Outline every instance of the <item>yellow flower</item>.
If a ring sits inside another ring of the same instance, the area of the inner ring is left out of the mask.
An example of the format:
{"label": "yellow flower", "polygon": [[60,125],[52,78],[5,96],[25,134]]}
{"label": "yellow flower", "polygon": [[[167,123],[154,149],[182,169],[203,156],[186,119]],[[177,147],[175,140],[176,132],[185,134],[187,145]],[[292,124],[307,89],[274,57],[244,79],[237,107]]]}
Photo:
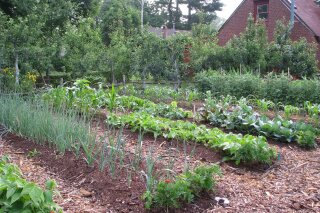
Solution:
{"label": "yellow flower", "polygon": [[13,76],[14,72],[14,69],[12,68],[6,67],[8,68],[4,68],[3,71],[5,75]]}
{"label": "yellow flower", "polygon": [[35,83],[37,80],[38,76],[36,72],[32,71],[31,72],[27,72],[26,75],[26,79],[32,82],[33,83]]}

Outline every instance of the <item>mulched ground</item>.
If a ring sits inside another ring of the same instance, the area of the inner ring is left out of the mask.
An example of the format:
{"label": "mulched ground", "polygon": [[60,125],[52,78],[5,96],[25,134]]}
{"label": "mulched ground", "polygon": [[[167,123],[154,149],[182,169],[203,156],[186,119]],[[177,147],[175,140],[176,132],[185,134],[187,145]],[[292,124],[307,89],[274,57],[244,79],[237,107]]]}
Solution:
{"label": "mulched ground", "polygon": [[[154,147],[154,156],[161,158],[161,165],[173,163],[172,169],[176,172],[182,172],[187,160],[190,167],[203,163],[219,163],[224,175],[219,180],[215,193],[198,200],[194,203],[186,206],[175,212],[312,212],[320,212],[320,154],[319,149],[313,150],[304,150],[295,146],[273,144],[281,154],[279,160],[270,167],[243,167],[238,167],[230,163],[221,163],[221,155],[201,145],[187,144],[171,141],[160,138],[155,141],[151,136],[146,135],[143,140],[142,153],[146,154],[150,146]],[[51,178],[57,181],[61,197],[56,197],[56,202],[67,212],[144,212],[143,203],[140,198],[145,189],[145,185],[142,174],[132,174],[132,182],[129,189],[128,185],[127,174],[120,170],[115,177],[111,177],[107,171],[99,172],[97,166],[89,167],[82,157],[77,158],[71,153],[66,152],[64,156],[58,154],[48,147],[39,145],[12,134],[8,134],[0,140],[0,155],[8,154],[11,158],[21,169],[26,179],[33,181],[44,187],[45,180]],[[133,153],[138,135],[125,129],[124,136],[128,142],[126,150]],[[230,206],[221,206],[214,201],[215,196],[223,197],[230,200]],[[34,157],[27,158],[28,153],[36,149],[40,153]]]}

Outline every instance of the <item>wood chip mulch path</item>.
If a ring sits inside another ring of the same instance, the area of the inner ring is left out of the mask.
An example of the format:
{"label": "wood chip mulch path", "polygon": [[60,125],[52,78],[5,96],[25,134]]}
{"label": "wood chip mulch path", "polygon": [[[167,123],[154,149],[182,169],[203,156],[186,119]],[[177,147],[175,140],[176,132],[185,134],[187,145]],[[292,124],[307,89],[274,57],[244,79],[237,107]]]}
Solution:
{"label": "wood chip mulch path", "polygon": [[[311,150],[304,150],[296,146],[280,145],[274,145],[280,153],[279,160],[269,168],[264,169],[258,168],[238,167],[230,163],[222,163],[221,165],[224,176],[219,179],[215,196],[226,198],[230,201],[230,205],[226,206],[219,205],[214,202],[214,197],[210,198],[211,202],[205,209],[195,203],[189,206],[195,208],[194,212],[202,212],[206,213],[217,212],[274,212],[278,213],[299,212],[311,212],[320,213],[320,153],[319,149]],[[52,171],[50,167],[43,166],[37,159],[27,158],[26,153],[22,150],[16,149],[10,142],[0,139],[0,155],[10,155],[12,162],[19,166],[27,180],[36,182],[42,187],[47,179],[55,179],[58,184],[58,189],[61,193],[61,197],[56,197],[55,201],[63,208],[65,212],[126,212],[119,208],[111,211],[112,206],[104,206],[87,191],[81,188],[77,182],[71,183],[66,181],[59,175]],[[208,158],[203,160],[201,153],[195,154],[194,160],[208,163],[215,162],[217,158]],[[129,134],[128,139],[133,139],[136,137]],[[208,151],[201,151],[208,156]],[[166,146],[162,145],[158,147],[169,148]],[[211,155],[218,155],[212,151]],[[133,212],[141,212],[141,209]],[[149,144],[146,140],[145,144]]]}

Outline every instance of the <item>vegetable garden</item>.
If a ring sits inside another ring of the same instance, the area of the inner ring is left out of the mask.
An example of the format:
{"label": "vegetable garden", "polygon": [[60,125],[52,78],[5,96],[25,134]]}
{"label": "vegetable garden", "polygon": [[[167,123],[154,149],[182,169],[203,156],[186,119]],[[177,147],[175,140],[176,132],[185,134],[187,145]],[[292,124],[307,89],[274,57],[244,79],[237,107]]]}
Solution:
{"label": "vegetable garden", "polygon": [[[306,174],[315,187],[291,194],[300,201],[285,198],[285,202],[278,202],[278,207],[273,207],[260,200],[266,209],[307,210],[320,208],[315,196],[319,185],[319,173],[313,165],[318,163],[319,155],[317,148],[319,140],[319,105],[307,101],[301,106],[286,105],[263,99],[213,95],[210,91],[203,94],[194,89],[187,89],[177,92],[164,87],[158,94],[159,87],[148,87],[143,94],[132,88],[111,87],[105,90],[101,85],[96,88],[90,86],[90,82],[86,80],[77,80],[72,86],[51,88],[36,94],[25,96],[10,94],[0,95],[1,146],[7,149],[18,149],[28,159],[42,164],[67,181],[73,181],[80,194],[80,202],[96,203],[91,211],[106,209],[117,211],[140,211],[199,212],[223,209],[233,211],[253,208],[255,199],[277,200],[278,190],[271,187],[259,190],[243,197],[237,197],[252,184],[247,178],[251,177],[256,184],[271,184],[273,180],[269,175],[273,175],[276,180],[283,184],[279,177],[287,175],[286,164],[293,166],[288,173],[310,166],[308,171],[300,171],[291,181],[298,183]],[[8,157],[0,162],[0,169],[4,178],[0,179],[1,198],[0,207],[10,212],[22,205],[32,209],[49,209],[54,212],[65,211],[76,211],[62,202],[55,204],[52,199],[56,182],[48,182],[47,191],[42,192],[39,187],[21,178],[21,171],[14,165],[8,162],[16,162]],[[251,204],[241,208],[242,199],[249,199]],[[298,166],[294,161],[293,152],[297,158]],[[19,179],[19,185],[16,180],[11,184],[12,178]],[[236,190],[234,184],[238,184],[239,190]],[[292,190],[291,186],[282,190]],[[257,193],[257,198],[251,195]],[[15,143],[12,138],[20,142]],[[55,194],[55,201],[59,200]]]}

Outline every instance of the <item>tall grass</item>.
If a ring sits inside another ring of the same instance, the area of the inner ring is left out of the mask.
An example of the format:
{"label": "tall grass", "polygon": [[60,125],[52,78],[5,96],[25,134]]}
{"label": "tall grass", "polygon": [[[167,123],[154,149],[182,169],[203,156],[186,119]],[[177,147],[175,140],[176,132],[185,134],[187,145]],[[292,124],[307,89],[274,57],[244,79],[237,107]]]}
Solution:
{"label": "tall grass", "polygon": [[70,111],[56,110],[41,102],[31,98],[25,98],[15,95],[0,95],[0,124],[4,126],[7,130],[15,133],[32,140],[39,144],[43,144],[47,143],[56,148],[59,152],[63,153],[66,151],[72,151],[79,155],[82,148],[86,156],[86,159],[90,165],[94,160],[94,156],[93,152],[95,145],[95,135],[91,132],[89,123],[84,118],[80,118],[76,111]]}

